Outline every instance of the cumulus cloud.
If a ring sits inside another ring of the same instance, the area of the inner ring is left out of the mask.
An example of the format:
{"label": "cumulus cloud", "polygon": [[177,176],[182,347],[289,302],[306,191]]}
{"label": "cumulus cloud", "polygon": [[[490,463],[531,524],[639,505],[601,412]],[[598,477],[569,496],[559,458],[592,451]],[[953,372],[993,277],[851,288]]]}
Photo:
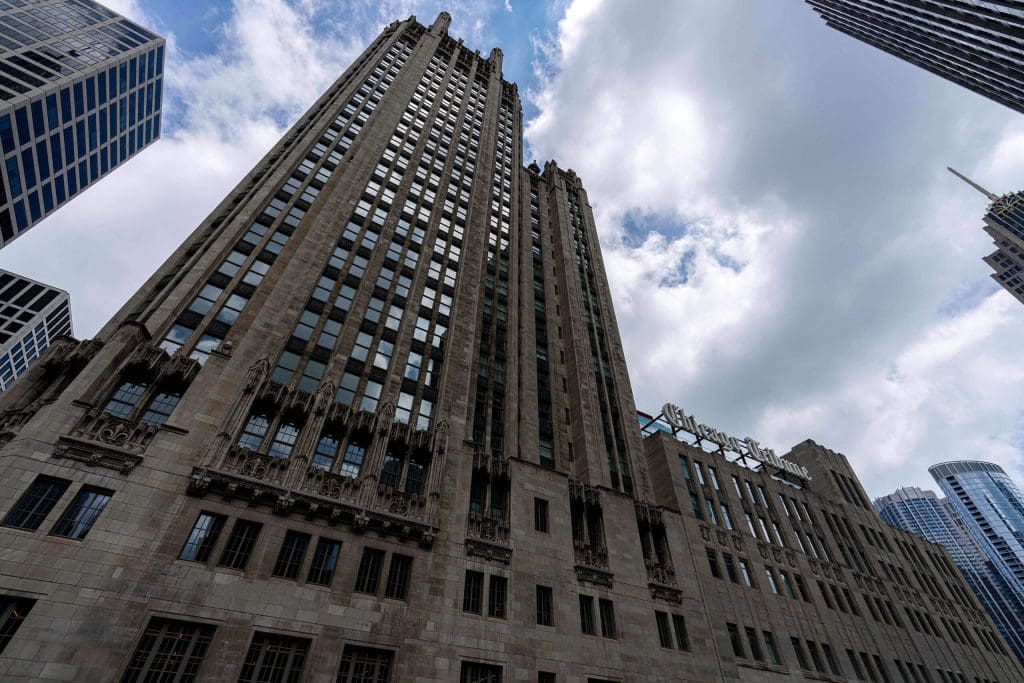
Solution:
{"label": "cumulus cloud", "polygon": [[827,28],[804,3],[683,2],[648,5],[642,13],[622,3],[574,0],[553,33],[538,45],[538,85],[530,94],[539,111],[526,130],[537,156],[555,158],[580,172],[594,206],[638,405],[652,410],[668,399],[733,433],[753,435],[781,450],[809,436],[847,454],[874,495],[904,484],[931,485],[926,466],[945,459],[978,458],[996,460],[1018,477],[1022,474],[1019,341],[1024,325],[1024,308],[992,284],[981,258],[993,249],[980,227],[986,201],[943,170],[952,161],[1000,191],[1016,190],[1024,167],[1024,126],[1012,112]]}

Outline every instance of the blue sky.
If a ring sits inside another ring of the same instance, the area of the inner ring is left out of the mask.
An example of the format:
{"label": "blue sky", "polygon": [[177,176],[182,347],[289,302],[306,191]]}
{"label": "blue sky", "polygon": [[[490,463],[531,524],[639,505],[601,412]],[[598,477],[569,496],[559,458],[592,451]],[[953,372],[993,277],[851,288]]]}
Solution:
{"label": "blue sky", "polygon": [[530,158],[556,160],[581,174],[595,212],[638,407],[650,411],[668,400],[727,432],[755,438],[781,452],[808,437],[848,455],[873,496],[903,485],[932,486],[926,466],[945,459],[976,458],[999,462],[1019,479],[1024,472],[1024,366],[1021,362],[1024,308],[993,284],[982,258],[994,249],[980,227],[986,199],[944,171],[951,163],[997,193],[1020,189],[1024,170],[1024,121],[1009,110],[829,29],[803,1],[693,0],[642,3],[608,0],[421,2],[417,0],[241,0],[202,3],[165,0],[110,0],[111,6],[169,37],[165,138],[0,253],[0,266],[71,290],[77,335],[91,336],[388,22],[415,14],[427,24],[444,8],[455,18],[451,33],[482,52],[501,46],[506,78],[519,82]]}

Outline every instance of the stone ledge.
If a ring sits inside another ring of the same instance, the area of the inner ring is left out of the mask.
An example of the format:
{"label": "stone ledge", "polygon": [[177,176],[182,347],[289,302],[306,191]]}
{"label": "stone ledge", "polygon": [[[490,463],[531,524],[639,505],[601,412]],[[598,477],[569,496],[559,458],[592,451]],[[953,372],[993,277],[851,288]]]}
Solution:
{"label": "stone ledge", "polygon": [[92,466],[112,469],[122,474],[128,474],[144,459],[139,455],[111,446],[67,436],[61,436],[53,452],[52,457],[74,460]]}

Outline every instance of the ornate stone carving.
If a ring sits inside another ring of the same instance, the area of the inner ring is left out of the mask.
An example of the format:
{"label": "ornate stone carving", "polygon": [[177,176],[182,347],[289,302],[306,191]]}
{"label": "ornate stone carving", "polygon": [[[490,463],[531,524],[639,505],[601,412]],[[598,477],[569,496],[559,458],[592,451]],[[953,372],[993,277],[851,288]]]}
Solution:
{"label": "ornate stone carving", "polygon": [[465,543],[466,552],[468,556],[472,556],[479,557],[486,560],[509,564],[511,560],[512,552],[511,548],[495,545],[478,540],[466,538]]}
{"label": "ornate stone carving", "polygon": [[286,458],[275,457],[252,451],[247,448],[234,445],[229,448],[224,464],[226,470],[255,480],[266,481],[273,484],[282,484],[290,461]]}
{"label": "ornate stone carving", "polygon": [[97,443],[92,443],[61,437],[53,452],[52,457],[59,459],[66,459],[78,461],[94,467],[101,467],[114,470],[122,474],[127,474],[142,461],[141,456],[115,448],[107,447]]}
{"label": "ornate stone carving", "polygon": [[469,514],[468,523],[468,531],[469,535],[487,541],[505,544],[509,543],[509,527],[507,521],[503,520],[497,520],[475,512]]}
{"label": "ornate stone carving", "polygon": [[250,393],[256,390],[258,386],[262,383],[269,371],[270,364],[268,359],[265,357],[258,360],[251,366],[247,372],[244,388],[244,393]]}
{"label": "ornate stone carving", "polygon": [[473,458],[474,469],[488,473],[494,476],[509,477],[509,463],[505,458],[485,451],[474,451]]}
{"label": "ornate stone carving", "polygon": [[676,588],[655,583],[649,583],[649,588],[652,598],[678,604],[682,602],[682,591]]}
{"label": "ornate stone carving", "polygon": [[608,560],[607,549],[603,547],[594,545],[575,542],[574,545],[575,558],[578,565],[601,569],[607,569],[608,565]]}
{"label": "ornate stone carving", "polygon": [[660,563],[652,559],[647,559],[645,563],[649,580],[652,583],[664,586],[675,586],[676,582],[674,572],[674,568],[670,565]]}
{"label": "ornate stone carving", "polygon": [[85,413],[80,421],[71,431],[69,436],[75,439],[95,441],[122,449],[131,453],[142,453],[158,430],[158,426],[139,421],[126,421],[98,408],[92,408]]}
{"label": "ornate stone carving", "polygon": [[613,588],[613,573],[589,566],[575,565],[575,572],[579,581],[609,588]]}

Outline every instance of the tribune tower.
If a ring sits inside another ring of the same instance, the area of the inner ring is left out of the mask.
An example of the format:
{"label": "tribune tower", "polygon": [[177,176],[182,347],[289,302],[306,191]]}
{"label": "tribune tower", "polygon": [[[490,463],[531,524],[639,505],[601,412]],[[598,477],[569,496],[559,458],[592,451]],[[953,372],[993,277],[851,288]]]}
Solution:
{"label": "tribune tower", "polygon": [[[641,436],[587,193],[573,171],[522,163],[522,117],[517,87],[503,79],[500,50],[484,58],[447,34],[450,17],[443,12],[429,28],[411,19],[389,25],[92,340],[58,339],[22,380],[0,397],[0,568],[0,677],[9,680],[465,681],[762,680],[761,675],[801,678],[806,662],[783,652],[783,626],[768,627],[772,615],[800,612],[791,623],[827,623],[801,602],[736,618],[718,594],[726,589],[707,573],[702,521],[687,514],[677,445]],[[948,664],[974,673],[1007,670],[1003,655],[954,647]],[[728,647],[738,622],[777,630],[778,636],[742,658]],[[771,602],[780,598],[736,584],[737,596]],[[647,473],[651,457],[661,464],[658,488]],[[774,492],[768,471],[749,475]],[[722,542],[754,544],[734,530]]]}

